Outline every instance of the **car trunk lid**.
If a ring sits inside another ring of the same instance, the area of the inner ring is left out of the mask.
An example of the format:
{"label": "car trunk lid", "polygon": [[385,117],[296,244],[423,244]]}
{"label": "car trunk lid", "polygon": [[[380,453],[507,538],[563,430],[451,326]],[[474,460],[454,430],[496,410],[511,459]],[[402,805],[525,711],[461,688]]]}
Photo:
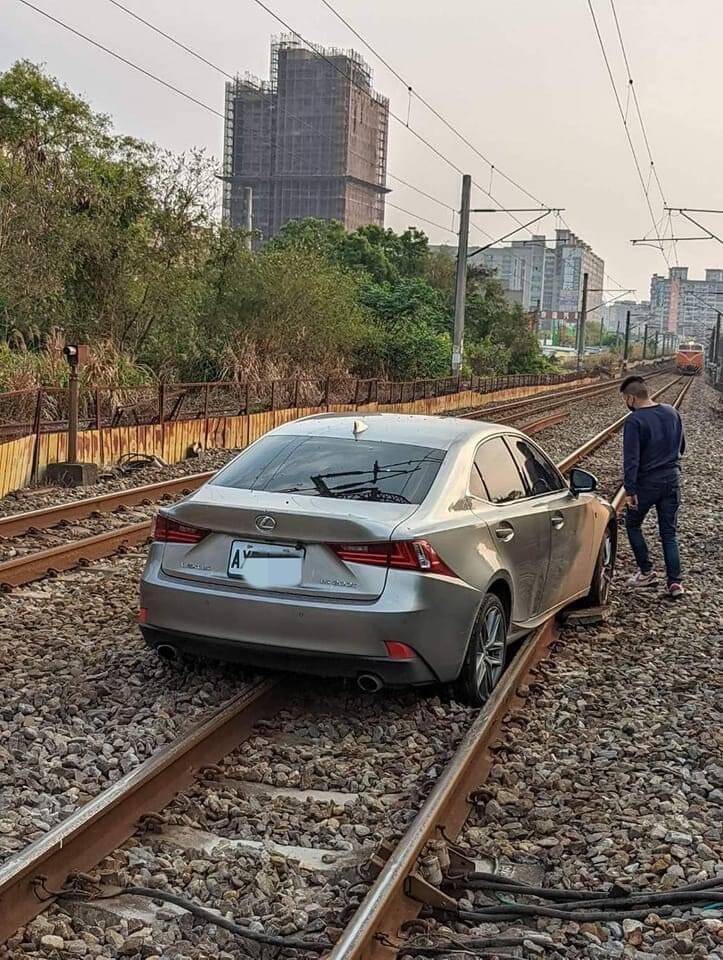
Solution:
{"label": "car trunk lid", "polygon": [[383,593],[387,575],[387,568],[344,561],[327,544],[388,542],[399,523],[409,519],[418,505],[280,494],[208,485],[173,507],[169,514],[179,522],[208,532],[197,544],[165,543],[161,566],[166,574],[208,585],[218,585],[244,593],[318,597],[322,599],[372,601]]}

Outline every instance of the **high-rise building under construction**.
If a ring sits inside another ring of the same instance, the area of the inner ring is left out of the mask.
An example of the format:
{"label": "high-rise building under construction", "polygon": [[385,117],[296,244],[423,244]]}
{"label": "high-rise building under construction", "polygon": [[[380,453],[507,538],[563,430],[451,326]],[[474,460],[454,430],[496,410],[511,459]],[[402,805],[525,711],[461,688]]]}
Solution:
{"label": "high-rise building under construction", "polygon": [[226,84],[223,220],[233,226],[246,225],[245,188],[252,188],[252,225],[263,241],[275,235],[288,220],[309,217],[341,221],[349,231],[367,223],[383,226],[388,126],[388,100],[373,90],[370,69],[356,52],[333,49],[308,49],[286,37],[271,44],[271,75],[268,83],[240,77]]}

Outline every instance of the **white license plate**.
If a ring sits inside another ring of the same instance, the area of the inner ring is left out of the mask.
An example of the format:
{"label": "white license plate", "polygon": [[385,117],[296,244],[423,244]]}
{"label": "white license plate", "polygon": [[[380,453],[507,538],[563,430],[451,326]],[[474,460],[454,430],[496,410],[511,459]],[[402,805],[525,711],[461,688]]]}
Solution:
{"label": "white license plate", "polygon": [[228,576],[245,581],[249,586],[266,589],[298,586],[302,583],[303,562],[306,551],[302,548],[279,544],[242,541],[233,541],[229,555]]}

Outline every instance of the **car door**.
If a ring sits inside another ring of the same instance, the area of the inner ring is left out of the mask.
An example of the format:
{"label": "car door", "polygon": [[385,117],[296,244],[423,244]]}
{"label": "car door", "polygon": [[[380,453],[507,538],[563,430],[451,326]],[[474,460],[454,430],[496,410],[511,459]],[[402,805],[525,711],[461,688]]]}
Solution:
{"label": "car door", "polygon": [[520,624],[531,620],[544,610],[544,588],[549,560],[550,542],[549,518],[545,506],[529,496],[529,492],[510,450],[501,435],[484,440],[476,451],[474,463],[479,479],[479,497],[494,505],[494,509],[484,508],[486,519],[502,568],[508,572],[512,580],[513,602],[513,622]]}
{"label": "car door", "polygon": [[593,537],[586,497],[576,497],[571,494],[567,484],[557,469],[541,450],[527,438],[510,434],[507,441],[535,501],[545,510],[550,536],[550,556],[544,591],[543,609],[547,610],[559,606],[589,587],[591,573]]}

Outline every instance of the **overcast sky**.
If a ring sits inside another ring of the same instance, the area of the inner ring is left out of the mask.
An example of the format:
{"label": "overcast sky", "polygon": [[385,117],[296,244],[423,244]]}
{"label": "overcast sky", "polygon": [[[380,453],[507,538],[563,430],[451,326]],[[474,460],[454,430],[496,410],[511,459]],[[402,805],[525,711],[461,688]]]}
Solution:
{"label": "overcast sky", "polygon": [[[404,78],[497,166],[546,204],[564,207],[566,222],[602,256],[614,280],[647,299],[651,273],[668,271],[657,249],[632,247],[629,240],[652,232],[651,222],[585,0],[334,0],[334,5]],[[721,119],[723,5],[717,0],[617,0],[617,11],[656,166],[669,204],[723,209],[723,126]],[[222,120],[141,75],[14,0],[3,0],[0,24],[0,70],[22,57],[40,63],[113,119],[118,129],[178,151],[201,145],[220,158],[222,143]],[[283,28],[252,0],[123,0],[124,4],[231,73],[248,71],[267,78],[270,41]],[[105,0],[32,0],[42,8],[222,112],[224,79]],[[267,5],[313,42],[357,49],[373,66],[375,87],[390,97],[392,110],[407,118],[407,89],[317,0],[268,0]],[[459,205],[459,175],[392,119],[388,169],[455,208]],[[453,242],[450,210],[391,180],[390,201],[413,212],[414,218],[389,207],[386,222],[397,230],[417,221],[435,242]],[[490,189],[490,168],[420,104],[412,100],[411,125],[483,187]],[[624,106],[627,83],[609,0],[593,0]],[[723,248],[713,240],[678,244],[679,259],[697,278],[706,266],[723,267]],[[492,193],[505,206],[528,207],[530,200],[493,174]],[[481,227],[497,237],[516,225],[500,214],[474,217]],[[646,181],[649,167],[631,102],[629,120]],[[699,231],[674,217],[675,236],[691,236]],[[723,234],[723,215],[703,218],[712,231]],[[535,229],[552,236],[556,223],[551,215]],[[651,182],[650,194],[656,216],[661,214],[661,197]],[[475,188],[472,206],[490,206],[489,198]],[[434,220],[440,227],[423,223],[416,217]]]}

